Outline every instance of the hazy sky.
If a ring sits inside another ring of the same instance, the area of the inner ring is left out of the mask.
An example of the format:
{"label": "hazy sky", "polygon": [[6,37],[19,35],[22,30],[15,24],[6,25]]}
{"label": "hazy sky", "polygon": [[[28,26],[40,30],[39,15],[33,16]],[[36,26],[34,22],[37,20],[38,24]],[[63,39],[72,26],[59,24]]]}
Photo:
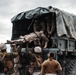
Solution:
{"label": "hazy sky", "polygon": [[12,27],[11,18],[15,16],[17,14],[23,11],[25,11],[36,8],[37,7],[42,7],[40,6],[45,7],[52,6],[60,9],[66,11],[70,13],[76,14],[76,0],[1,0],[0,3],[0,43],[6,42],[6,40],[10,40],[11,39],[12,31]]}

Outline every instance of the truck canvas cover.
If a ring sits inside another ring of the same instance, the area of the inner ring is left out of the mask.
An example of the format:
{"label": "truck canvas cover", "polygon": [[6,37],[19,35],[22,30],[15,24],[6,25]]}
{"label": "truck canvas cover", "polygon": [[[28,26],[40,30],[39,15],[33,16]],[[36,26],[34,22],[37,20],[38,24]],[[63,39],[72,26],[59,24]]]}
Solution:
{"label": "truck canvas cover", "polygon": [[64,35],[69,38],[69,36],[70,34],[70,37],[76,39],[76,16],[72,14],[68,13],[64,11],[50,6],[51,7],[46,8],[42,7],[40,7],[24,12],[22,12],[18,14],[11,19],[12,23],[16,23],[14,22],[25,19],[31,19],[36,18],[42,15],[44,15],[50,13],[55,13],[56,15],[56,27],[57,33],[59,37]]}

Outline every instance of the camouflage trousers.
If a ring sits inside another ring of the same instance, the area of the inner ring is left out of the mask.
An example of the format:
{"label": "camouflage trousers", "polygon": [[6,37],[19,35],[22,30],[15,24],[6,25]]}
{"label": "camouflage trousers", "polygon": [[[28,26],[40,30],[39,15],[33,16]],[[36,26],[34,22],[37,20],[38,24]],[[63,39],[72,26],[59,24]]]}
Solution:
{"label": "camouflage trousers", "polygon": [[26,75],[26,66],[25,65],[21,65],[21,67],[18,66],[20,65],[15,65],[17,66],[14,66],[15,75]]}
{"label": "camouflage trousers", "polygon": [[18,66],[14,67],[15,75],[20,75],[20,73],[18,67],[16,67]]}

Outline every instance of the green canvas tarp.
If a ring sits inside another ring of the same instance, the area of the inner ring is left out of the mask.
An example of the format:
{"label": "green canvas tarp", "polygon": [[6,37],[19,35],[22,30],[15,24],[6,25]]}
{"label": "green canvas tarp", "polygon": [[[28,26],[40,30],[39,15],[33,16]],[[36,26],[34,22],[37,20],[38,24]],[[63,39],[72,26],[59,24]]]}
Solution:
{"label": "green canvas tarp", "polygon": [[18,14],[11,19],[12,22],[24,19],[29,19],[36,18],[41,15],[48,13],[50,13],[50,10],[46,8],[39,7],[37,8],[29,11],[23,12],[22,12]]}
{"label": "green canvas tarp", "polygon": [[42,15],[44,15],[50,13],[55,13],[56,15],[56,27],[57,33],[59,37],[65,35],[66,35],[67,38],[69,35],[73,38],[76,39],[76,16],[72,14],[66,12],[56,8],[51,7],[49,8],[39,7],[35,9],[34,9],[24,12],[22,12],[18,14],[11,19],[12,23],[16,21],[22,20],[25,19],[31,19],[36,18]]}

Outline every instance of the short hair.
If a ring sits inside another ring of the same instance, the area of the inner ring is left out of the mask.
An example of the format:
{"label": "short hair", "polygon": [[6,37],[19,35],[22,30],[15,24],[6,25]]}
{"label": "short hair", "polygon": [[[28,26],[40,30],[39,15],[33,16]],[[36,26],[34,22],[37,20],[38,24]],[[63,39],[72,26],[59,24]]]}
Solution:
{"label": "short hair", "polygon": [[11,44],[11,47],[15,47],[17,45],[15,44]]}
{"label": "short hair", "polygon": [[52,52],[50,52],[48,56],[49,57],[54,57],[56,55]]}

